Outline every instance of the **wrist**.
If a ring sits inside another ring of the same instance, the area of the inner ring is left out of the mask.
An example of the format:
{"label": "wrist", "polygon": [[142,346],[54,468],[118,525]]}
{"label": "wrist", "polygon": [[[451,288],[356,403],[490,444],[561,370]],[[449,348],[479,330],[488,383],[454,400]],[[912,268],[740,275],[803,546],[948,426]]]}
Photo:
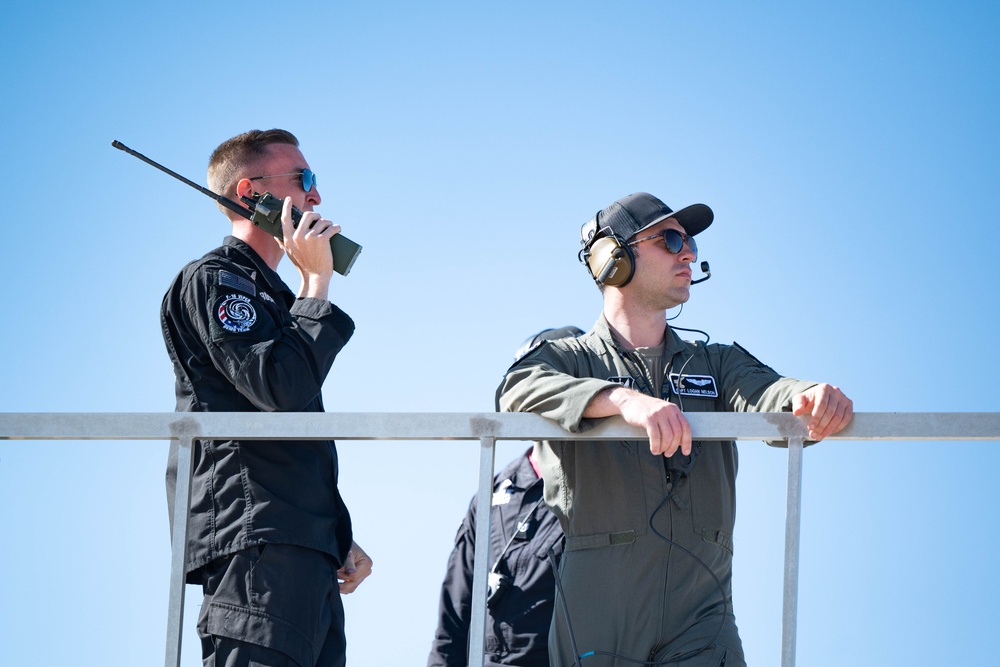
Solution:
{"label": "wrist", "polygon": [[629,402],[638,397],[646,396],[635,390],[621,386],[609,389],[607,396],[609,402],[620,410]]}
{"label": "wrist", "polygon": [[302,274],[302,284],[298,293],[299,298],[314,298],[328,300],[330,275]]}

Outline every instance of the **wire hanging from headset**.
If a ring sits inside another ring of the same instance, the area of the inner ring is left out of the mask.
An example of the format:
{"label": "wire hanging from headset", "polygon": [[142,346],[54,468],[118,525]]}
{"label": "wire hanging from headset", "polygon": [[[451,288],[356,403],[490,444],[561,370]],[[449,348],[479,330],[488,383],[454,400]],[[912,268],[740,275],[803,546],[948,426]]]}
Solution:
{"label": "wire hanging from headset", "polygon": [[657,661],[635,659],[612,652],[593,650],[580,654],[573,629],[568,605],[558,569],[555,565],[554,557],[551,548],[547,555],[553,574],[566,619],[566,625],[574,658],[573,666],[582,665],[583,659],[597,655],[614,658],[626,662],[652,667],[674,663],[680,663],[706,651],[716,644],[724,629],[729,612],[729,603],[722,582],[711,568],[694,553],[658,531],[654,525],[655,516],[674,495],[672,487],[651,515],[648,523],[651,530],[655,535],[691,558],[709,574],[719,589],[724,606],[719,627],[712,639],[701,647]]}
{"label": "wire hanging from headset", "polygon": [[[672,329],[674,329],[701,334],[705,336],[705,340],[702,344],[708,346],[710,339],[710,335],[706,332],[702,330],[693,328],[687,328],[681,327],[674,325],[670,325]],[[668,319],[667,321],[674,319],[680,315],[679,311],[678,315],[673,318]]]}

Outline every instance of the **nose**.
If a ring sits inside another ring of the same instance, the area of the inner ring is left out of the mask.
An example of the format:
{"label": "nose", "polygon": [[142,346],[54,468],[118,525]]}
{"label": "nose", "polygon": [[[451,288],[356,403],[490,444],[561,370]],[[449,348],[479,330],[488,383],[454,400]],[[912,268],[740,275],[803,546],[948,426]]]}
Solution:
{"label": "nose", "polygon": [[306,194],[306,202],[310,204],[314,207],[318,206],[321,202],[321,197],[318,191],[318,186],[314,184],[312,188]]}
{"label": "nose", "polygon": [[678,254],[679,261],[689,264],[694,262],[697,258],[697,253],[691,246],[693,241],[690,237],[685,239],[684,243],[681,250]]}

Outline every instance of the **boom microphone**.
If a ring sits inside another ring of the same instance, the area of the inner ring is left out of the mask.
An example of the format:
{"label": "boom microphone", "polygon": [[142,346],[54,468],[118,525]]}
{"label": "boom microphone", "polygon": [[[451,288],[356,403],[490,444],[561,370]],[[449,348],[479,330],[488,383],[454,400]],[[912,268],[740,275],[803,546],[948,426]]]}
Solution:
{"label": "boom microphone", "polygon": [[701,272],[706,273],[704,277],[697,280],[694,280],[689,284],[694,285],[706,281],[711,277],[711,274],[709,264],[707,261],[702,261],[700,265]]}

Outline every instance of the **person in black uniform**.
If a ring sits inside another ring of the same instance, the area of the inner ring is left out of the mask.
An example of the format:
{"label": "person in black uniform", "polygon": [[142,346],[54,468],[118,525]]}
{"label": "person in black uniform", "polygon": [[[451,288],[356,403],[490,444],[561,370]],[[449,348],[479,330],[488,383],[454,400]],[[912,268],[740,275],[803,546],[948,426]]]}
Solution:
{"label": "person in black uniform", "polygon": [[[563,533],[558,521],[543,500],[543,485],[531,448],[494,476],[490,546],[491,561],[484,665],[491,666],[548,667],[548,634],[552,616],[555,585],[554,569],[562,552]],[[442,586],[438,626],[426,667],[467,667],[468,660],[474,561],[477,498],[474,496],[458,532]],[[576,326],[545,330],[526,340],[514,355],[517,360],[546,340],[580,335],[584,332]]]}
{"label": "person in black uniform", "polygon": [[[487,666],[548,667],[547,639],[553,611],[555,581],[548,555],[551,549],[556,559],[561,552],[562,531],[557,520],[542,499],[543,484],[531,461],[530,450],[506,466],[494,479],[492,506],[490,589],[485,646]],[[427,663],[427,667],[467,667],[468,659],[475,543],[476,501],[475,496],[456,536],[455,546],[449,558],[441,593],[438,626]]]}
{"label": "person in black uniform", "polygon": [[[209,188],[234,200],[265,190],[284,200],[282,219],[284,243],[225,208],[233,230],[220,247],[184,267],[163,298],[161,313],[162,334],[175,371],[177,412],[322,412],[321,389],[336,357],[355,331],[352,319],[327,299],[333,267],[330,239],[341,228],[312,210],[321,202],[314,175],[290,132],[276,130],[246,132],[222,143],[209,158]],[[201,584],[205,595],[198,623],[205,665],[345,665],[346,648],[341,593],[351,593],[371,572],[372,560],[354,543],[350,516],[338,490],[338,458],[333,441],[199,441],[195,444],[188,543],[187,582]],[[274,271],[286,254],[301,276],[301,286],[296,296]],[[176,447],[173,443],[167,473],[168,502],[172,504],[176,482]],[[293,229],[290,212],[293,205],[304,212],[299,226]]]}

